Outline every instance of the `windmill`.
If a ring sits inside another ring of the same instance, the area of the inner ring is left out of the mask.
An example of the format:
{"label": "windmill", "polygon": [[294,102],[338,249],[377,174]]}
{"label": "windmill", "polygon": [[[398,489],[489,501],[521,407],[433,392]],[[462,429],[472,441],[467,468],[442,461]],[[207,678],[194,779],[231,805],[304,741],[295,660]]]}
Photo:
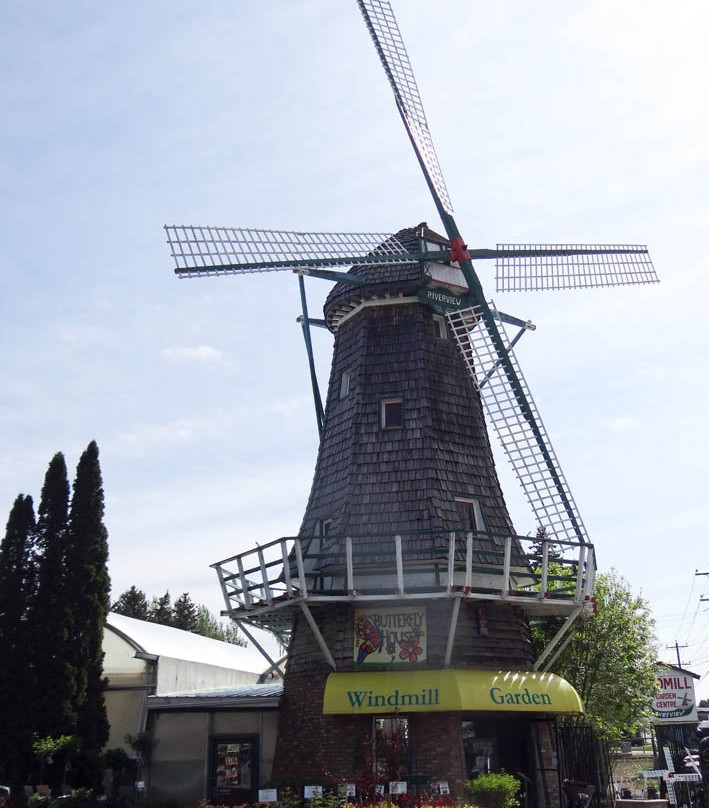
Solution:
{"label": "windmill", "polygon": [[[512,349],[531,324],[500,312],[487,299],[472,261],[496,260],[498,290],[566,289],[657,282],[646,248],[640,245],[548,245],[506,244],[484,249],[468,248],[458,229],[408,57],[388,0],[357,0],[392,89],[398,109],[441,220],[445,236],[423,224],[394,233],[323,233],[170,225],[165,230],[180,278],[290,270],[298,273],[320,444],[312,490],[299,535],[269,543],[215,564],[230,615],[251,638],[250,626],[266,627],[290,645],[285,681],[288,710],[280,719],[292,729],[279,735],[275,767],[279,775],[304,776],[324,763],[348,773],[341,737],[354,727],[356,708],[371,713],[402,705],[377,695],[378,679],[361,679],[363,666],[372,665],[380,673],[402,663],[422,666],[421,672],[461,670],[471,674],[500,667],[529,672],[511,676],[516,694],[501,696],[500,706],[517,708],[568,637],[571,624],[591,603],[595,560],[583,523]],[[481,750],[472,739],[467,747],[459,715],[411,696],[405,706],[426,716],[435,737],[451,737],[451,746],[437,756],[431,751],[423,772],[428,778],[441,773],[458,785]],[[512,528],[489,450],[485,422],[493,427],[531,506],[541,535],[541,556],[533,563]],[[326,408],[322,405],[313,363],[310,327],[324,325],[336,336]],[[541,614],[565,616],[560,632],[535,661],[530,656],[527,617]],[[304,280],[308,275],[334,281],[322,322],[308,316]],[[553,545],[572,551],[572,558],[549,565]],[[317,727],[317,740],[292,730],[299,723]],[[385,633],[387,619],[408,625],[407,631]],[[350,709],[334,706],[338,690],[348,694]],[[506,731],[502,723],[493,730],[501,740]],[[467,705],[472,711],[498,708],[494,706]],[[510,340],[505,326],[519,329]],[[376,620],[366,607],[380,608]],[[494,684],[488,694],[506,692]]]}

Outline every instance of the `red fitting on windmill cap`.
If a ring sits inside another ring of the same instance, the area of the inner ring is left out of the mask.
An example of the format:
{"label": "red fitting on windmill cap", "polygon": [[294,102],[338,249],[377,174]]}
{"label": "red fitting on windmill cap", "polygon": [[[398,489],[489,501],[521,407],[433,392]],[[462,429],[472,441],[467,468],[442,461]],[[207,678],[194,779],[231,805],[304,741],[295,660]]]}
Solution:
{"label": "red fitting on windmill cap", "polygon": [[450,251],[450,260],[454,262],[459,262],[470,258],[470,254],[467,250],[467,246],[460,236],[452,240]]}

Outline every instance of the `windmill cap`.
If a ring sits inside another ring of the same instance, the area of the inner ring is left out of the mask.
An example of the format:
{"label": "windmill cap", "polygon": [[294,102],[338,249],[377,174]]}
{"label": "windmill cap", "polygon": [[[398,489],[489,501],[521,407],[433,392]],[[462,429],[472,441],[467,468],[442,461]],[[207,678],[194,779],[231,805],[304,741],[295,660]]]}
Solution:
{"label": "windmill cap", "polygon": [[[325,318],[331,329],[340,317],[364,299],[415,294],[429,282],[421,263],[413,262],[404,264],[372,264],[354,265],[347,273],[363,278],[367,284],[363,286],[354,286],[344,283],[337,283],[328,296],[324,306]],[[429,228],[426,222],[422,222],[416,226],[402,229],[393,236],[405,250],[411,253],[418,253],[421,248],[421,240],[439,245],[442,250],[450,247],[450,240]]]}

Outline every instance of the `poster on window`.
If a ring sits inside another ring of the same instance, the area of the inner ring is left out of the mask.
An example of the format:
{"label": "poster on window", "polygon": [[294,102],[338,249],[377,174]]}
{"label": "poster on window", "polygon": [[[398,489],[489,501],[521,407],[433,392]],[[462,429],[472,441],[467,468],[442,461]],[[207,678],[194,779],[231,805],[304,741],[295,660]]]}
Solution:
{"label": "poster on window", "polygon": [[356,609],[354,616],[354,661],[361,666],[388,664],[399,664],[409,666],[418,662],[426,662],[426,607],[401,608],[370,608]]}
{"label": "poster on window", "polygon": [[214,797],[224,804],[231,804],[245,801],[244,797],[250,797],[251,793],[255,786],[252,769],[255,758],[255,742],[215,741],[213,749],[214,783]]}

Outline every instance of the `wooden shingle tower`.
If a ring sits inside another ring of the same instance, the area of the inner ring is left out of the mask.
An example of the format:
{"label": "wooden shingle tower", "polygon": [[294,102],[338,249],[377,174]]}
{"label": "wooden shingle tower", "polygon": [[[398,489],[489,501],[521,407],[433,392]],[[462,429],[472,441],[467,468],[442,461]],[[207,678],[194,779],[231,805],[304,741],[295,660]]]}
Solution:
{"label": "wooden shingle tower", "polygon": [[[468,249],[459,233],[404,45],[387,0],[357,0],[394,94],[396,104],[441,219],[445,237],[422,225],[390,233],[310,233],[214,227],[167,226],[166,230],[179,276],[235,274],[292,269],[299,274],[305,333],[321,440],[311,493],[298,536],[280,538],[215,564],[230,617],[256,642],[251,625],[272,631],[289,649],[285,669],[263,650],[285,682],[272,779],[286,785],[343,781],[407,782],[411,788],[443,782],[460,795],[462,781],[476,772],[502,768],[523,773],[530,783],[529,801],[538,805],[559,803],[553,788],[555,758],[547,728],[555,715],[582,709],[573,688],[545,671],[575,619],[590,607],[595,566],[593,549],[512,349],[530,324],[499,312],[486,298],[472,261],[496,258],[499,290],[571,288],[657,281],[645,247],[636,245],[500,245],[495,249]],[[538,542],[515,535],[494,467],[486,426],[492,426],[534,512]],[[325,408],[320,402],[310,344],[310,326],[323,325],[334,334],[334,352]],[[308,315],[304,279],[309,274],[335,281],[321,322]],[[528,621],[546,616],[566,618],[550,646],[534,657]],[[510,339],[505,326],[520,329]]]}
{"label": "wooden shingle tower", "polygon": [[[430,266],[420,262],[400,265],[363,265],[351,270],[366,283],[355,287],[342,283],[334,287],[323,312],[335,339],[322,436],[311,493],[299,535],[306,568],[325,598],[295,619],[288,654],[281,721],[287,729],[279,734],[274,774],[286,783],[289,777],[311,781],[323,770],[344,778],[355,774],[363,740],[374,732],[371,716],[323,715],[323,693],[331,671],[354,672],[366,668],[359,656],[358,615],[375,622],[384,644],[375,670],[439,669],[531,670],[533,659],[526,613],[517,605],[465,596],[466,537],[472,536],[472,565],[490,574],[475,576],[476,589],[487,581],[498,590],[507,544],[512,569],[525,566],[521,543],[516,539],[495,470],[479,394],[446,321],[417,295],[431,287]],[[466,772],[460,713],[453,712],[417,713],[407,730],[413,742],[405,768],[424,778],[461,782]],[[446,241],[423,224],[396,234],[400,242],[415,254],[421,240],[445,248]],[[406,614],[411,606],[425,616],[417,628],[391,631],[381,628],[392,615]],[[400,655],[413,634],[426,649],[425,661],[403,662]],[[451,540],[454,536],[452,597],[441,597],[447,579]],[[327,660],[308,621],[313,618],[333,659]],[[351,542],[352,581],[347,582],[346,536]],[[434,286],[446,295],[452,292],[440,281]],[[397,563],[402,566],[402,587],[397,582]]]}

